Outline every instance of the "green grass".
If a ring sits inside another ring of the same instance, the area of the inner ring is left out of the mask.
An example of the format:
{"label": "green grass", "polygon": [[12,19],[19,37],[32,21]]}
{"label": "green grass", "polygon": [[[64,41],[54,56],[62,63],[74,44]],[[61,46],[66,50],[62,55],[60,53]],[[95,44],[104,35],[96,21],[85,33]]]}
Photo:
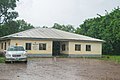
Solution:
{"label": "green grass", "polygon": [[101,59],[100,57],[101,60],[113,61],[117,63],[120,63],[120,55],[103,55]]}
{"label": "green grass", "polygon": [[4,63],[5,62],[5,58],[4,57],[0,57],[0,63]]}

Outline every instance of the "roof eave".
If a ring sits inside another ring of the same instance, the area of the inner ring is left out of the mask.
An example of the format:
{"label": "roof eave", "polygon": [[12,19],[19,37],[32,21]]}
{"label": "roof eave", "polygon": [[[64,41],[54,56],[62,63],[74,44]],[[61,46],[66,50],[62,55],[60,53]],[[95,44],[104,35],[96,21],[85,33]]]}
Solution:
{"label": "roof eave", "polygon": [[91,42],[102,42],[103,43],[107,41],[101,40],[84,40],[72,39],[66,39],[54,38],[39,38],[27,37],[3,37],[5,38],[0,38],[0,40],[13,39],[26,39],[39,40],[47,40],[60,41],[78,41]]}

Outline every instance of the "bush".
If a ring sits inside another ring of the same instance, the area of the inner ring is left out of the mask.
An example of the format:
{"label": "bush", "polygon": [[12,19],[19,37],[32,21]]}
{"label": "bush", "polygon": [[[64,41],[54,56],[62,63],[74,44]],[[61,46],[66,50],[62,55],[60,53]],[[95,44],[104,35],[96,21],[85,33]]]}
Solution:
{"label": "bush", "polygon": [[4,52],[0,52],[0,57],[4,57],[5,53]]}

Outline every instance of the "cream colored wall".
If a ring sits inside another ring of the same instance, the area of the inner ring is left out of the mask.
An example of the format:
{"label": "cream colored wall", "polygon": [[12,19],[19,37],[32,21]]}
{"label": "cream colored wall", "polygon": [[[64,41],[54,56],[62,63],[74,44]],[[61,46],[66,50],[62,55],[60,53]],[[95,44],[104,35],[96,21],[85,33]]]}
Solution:
{"label": "cream colored wall", "polygon": [[[69,54],[102,54],[102,43],[98,42],[83,42],[71,41],[73,42],[69,42]],[[81,44],[81,51],[75,51],[75,44]],[[91,45],[91,51],[86,51],[86,45]]]}
{"label": "cream colored wall", "polygon": [[[25,49],[25,43],[32,43],[31,50],[27,50],[27,53],[30,54],[52,54],[52,41],[48,41],[40,40],[11,40],[11,45],[16,45],[16,42],[19,46],[20,45],[24,46]],[[39,43],[46,43],[46,50],[39,50]],[[34,50],[33,48],[34,46],[32,45],[36,43],[37,45],[38,43],[37,48],[37,50]]]}
{"label": "cream colored wall", "polygon": [[[69,54],[69,42],[60,42],[60,53],[67,54]],[[62,46],[63,44],[67,45],[65,47],[65,51],[62,51]]]}
{"label": "cream colored wall", "polygon": [[[61,42],[60,46],[61,46],[63,45],[61,44],[66,44],[66,50],[64,51],[62,51],[62,46],[61,48],[60,53],[67,54],[102,54],[102,43],[98,42],[85,42],[75,41],[71,41],[69,42]],[[32,50],[27,50],[27,53],[32,54],[52,54],[52,41],[48,41],[44,40],[46,41],[42,40],[7,40],[7,41],[0,41],[0,51],[4,51],[4,47],[5,43],[6,42],[7,49],[9,47],[9,43],[10,41],[10,45],[16,45],[16,42],[19,46],[20,45],[24,46],[25,49],[25,43],[32,43],[32,48],[31,46]],[[42,43],[46,43],[46,50],[39,50],[39,48],[36,50],[33,49],[33,45],[36,41],[36,44]],[[81,44],[81,51],[75,51],[75,44]],[[86,51],[86,45],[91,45],[91,51]],[[3,49],[1,49],[1,45],[3,42]]]}

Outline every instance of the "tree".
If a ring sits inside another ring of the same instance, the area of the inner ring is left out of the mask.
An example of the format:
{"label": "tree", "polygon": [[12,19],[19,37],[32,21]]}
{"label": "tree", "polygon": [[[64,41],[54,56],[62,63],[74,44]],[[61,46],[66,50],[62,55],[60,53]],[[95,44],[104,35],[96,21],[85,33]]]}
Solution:
{"label": "tree", "polygon": [[17,23],[14,21],[10,21],[8,22],[3,25],[1,25],[0,30],[0,37],[4,36],[18,32],[19,27]]}
{"label": "tree", "polygon": [[7,22],[13,20],[11,19],[16,19],[14,18],[18,17],[18,13],[15,11],[14,10],[16,6],[16,2],[19,0],[0,0],[0,25]]}
{"label": "tree", "polygon": [[74,32],[75,30],[75,28],[71,25],[61,25],[57,23],[55,23],[53,27],[51,28],[53,28],[65,31],[70,32]]}
{"label": "tree", "polygon": [[22,31],[33,28],[35,27],[29,23],[28,23],[23,20],[17,20],[16,22],[19,28],[19,31]]}
{"label": "tree", "polygon": [[99,13],[98,17],[90,19],[85,20],[83,24],[80,25],[75,32],[79,34],[81,34],[89,36],[96,38],[102,39],[106,41],[103,45],[103,53],[119,54],[120,54],[120,8],[118,7],[119,8],[115,8],[114,11],[113,9],[111,13],[108,13],[107,10],[105,16],[101,16]]}
{"label": "tree", "polygon": [[2,24],[0,27],[0,37],[4,36],[15,33],[29,29],[34,28],[31,24],[28,23],[23,20],[18,20],[16,21],[10,21],[6,23],[5,22],[3,26]]}
{"label": "tree", "polygon": [[14,18],[15,20],[18,16],[18,14],[15,10],[14,12],[16,5],[17,7],[16,2],[20,0],[0,0],[0,37],[3,36],[11,34],[22,31],[33,28],[34,27],[30,24],[29,24],[23,20],[19,20],[15,21]]}
{"label": "tree", "polygon": [[42,28],[49,28],[47,26],[43,26]]}

